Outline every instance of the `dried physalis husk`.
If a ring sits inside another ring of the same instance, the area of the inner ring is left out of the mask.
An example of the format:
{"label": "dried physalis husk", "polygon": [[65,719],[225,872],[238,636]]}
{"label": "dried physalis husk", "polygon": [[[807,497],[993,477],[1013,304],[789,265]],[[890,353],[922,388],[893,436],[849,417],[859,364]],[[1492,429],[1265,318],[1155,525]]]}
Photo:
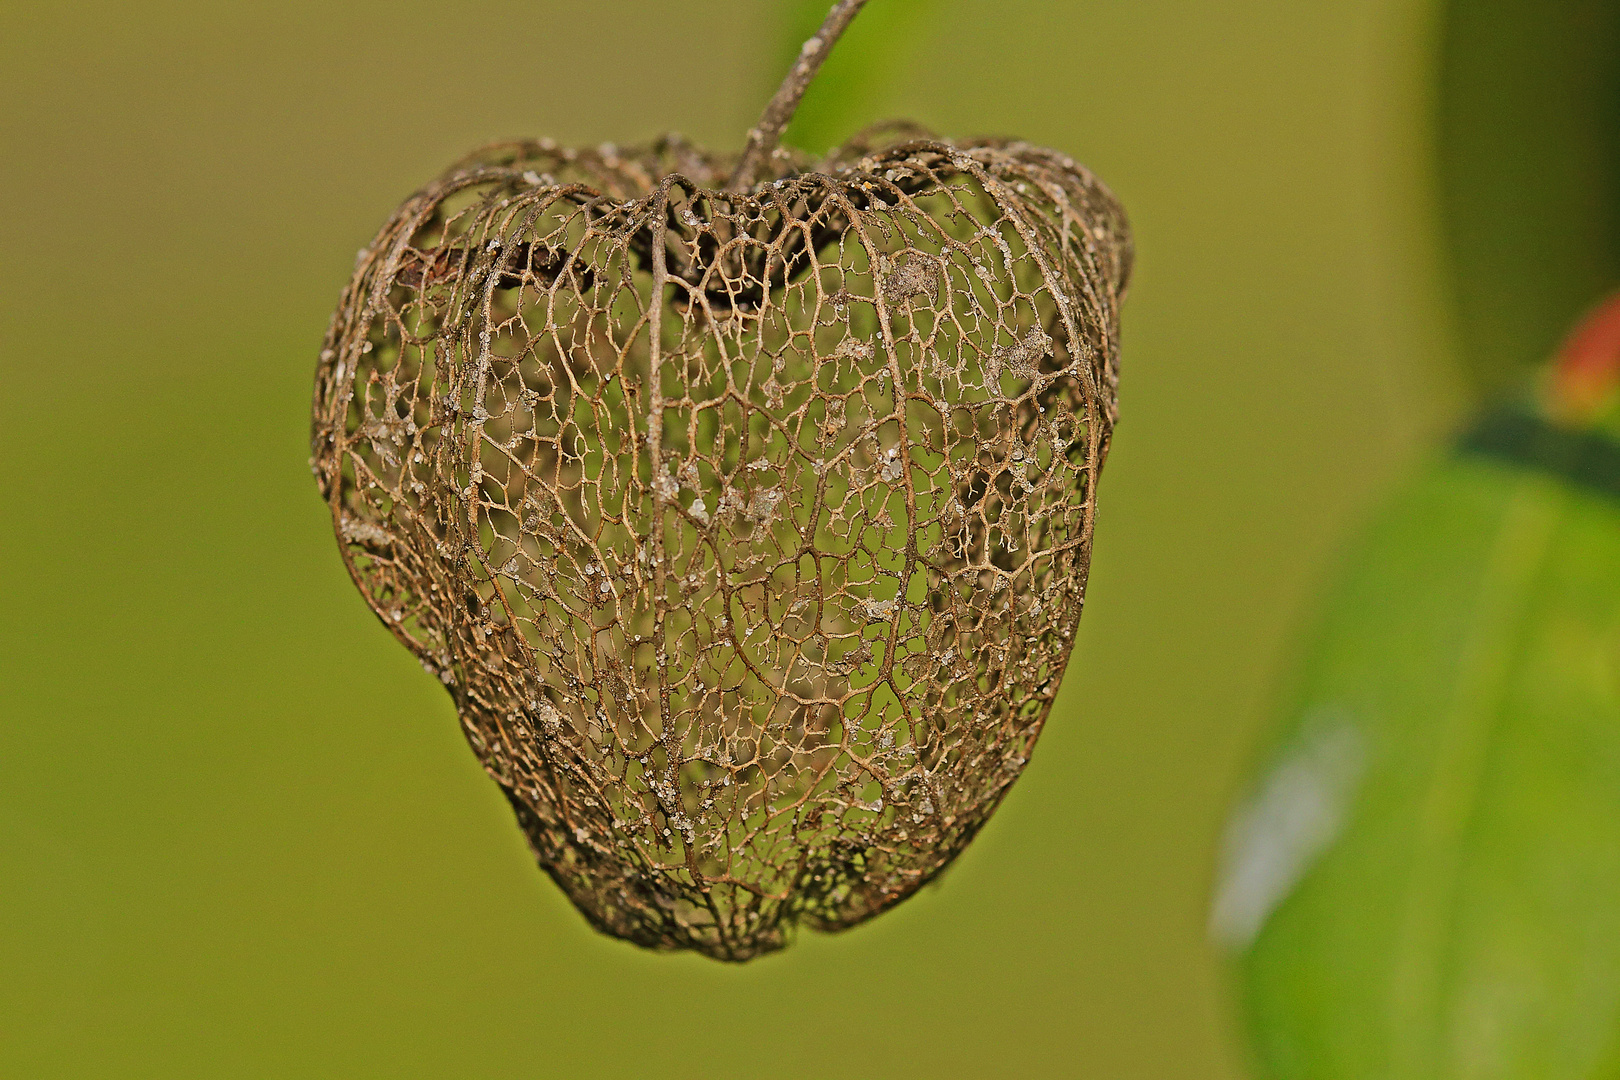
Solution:
{"label": "dried physalis husk", "polygon": [[540,863],[598,929],[646,946],[739,960],[782,947],[795,925],[843,929],[896,904],[941,871],[982,826],[1026,763],[1062,678],[1085,592],[1097,484],[1116,411],[1118,312],[1132,258],[1122,209],[1086,170],[1059,154],[1012,141],[948,142],[897,128],[812,163],[778,151],[748,191],[722,190],[729,164],[671,137],[643,150],[570,150],[545,142],[492,145],[406,201],[360,258],[321,351],[314,406],[314,467],[353,579],[379,617],[453,694],[469,742],[509,799]]}

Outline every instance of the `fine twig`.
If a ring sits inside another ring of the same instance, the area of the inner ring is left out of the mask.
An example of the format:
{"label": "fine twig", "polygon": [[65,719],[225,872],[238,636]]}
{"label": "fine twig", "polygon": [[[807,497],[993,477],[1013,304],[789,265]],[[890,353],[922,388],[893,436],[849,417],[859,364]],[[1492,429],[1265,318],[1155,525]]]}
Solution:
{"label": "fine twig", "polygon": [[868,0],[838,0],[815,35],[805,42],[797,59],[755,126],[749,131],[744,149],[728,184],[728,190],[742,190],[750,185],[759,166],[776,148],[783,132],[791,121],[803,95],[836,42]]}

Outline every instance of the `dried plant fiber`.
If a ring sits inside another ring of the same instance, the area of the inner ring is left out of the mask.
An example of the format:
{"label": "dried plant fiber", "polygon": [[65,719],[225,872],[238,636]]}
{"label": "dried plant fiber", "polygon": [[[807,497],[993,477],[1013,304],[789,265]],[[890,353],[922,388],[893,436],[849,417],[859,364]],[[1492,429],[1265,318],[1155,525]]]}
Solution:
{"label": "dried plant fiber", "polygon": [[1059,154],[1013,141],[949,142],[900,126],[861,137],[823,161],[769,153],[745,191],[724,190],[731,165],[672,137],[644,149],[575,150],[524,141],[481,149],[404,203],[361,256],[325,339],[316,381],[312,462],[351,576],[378,617],[451,692],[472,749],[508,797],[540,863],[597,929],[643,945],[739,961],[783,946],[794,926],[843,929],[896,904],[940,872],[977,833],[1027,762],[1063,676],[1084,597],[1099,476],[1116,414],[1119,309],[1131,267],[1130,235],[1117,201],[1083,168]]}

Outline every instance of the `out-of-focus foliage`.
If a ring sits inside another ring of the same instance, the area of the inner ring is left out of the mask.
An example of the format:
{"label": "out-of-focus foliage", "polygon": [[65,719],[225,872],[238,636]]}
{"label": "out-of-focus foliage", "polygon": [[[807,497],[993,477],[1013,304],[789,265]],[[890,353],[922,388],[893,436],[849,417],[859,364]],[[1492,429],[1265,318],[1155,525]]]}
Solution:
{"label": "out-of-focus foliage", "polygon": [[1453,271],[1463,360],[1478,389],[1491,397],[1514,392],[1534,365],[1550,354],[1578,312],[1620,276],[1620,5],[1611,0],[1451,0],[1447,13],[1439,83],[1440,121],[1438,143],[1443,210],[1453,254]]}
{"label": "out-of-focus foliage", "polygon": [[1534,374],[1579,313],[1620,274],[1620,5],[1609,0],[1459,0],[1449,5],[1441,79],[1439,156],[1464,360],[1480,398],[1536,398],[1536,405],[1486,411],[1456,453],[1432,465],[1393,501],[1352,559],[1286,706],[1280,735],[1229,827],[1211,930],[1239,955],[1244,1004],[1263,1073],[1281,1079],[1605,1078],[1620,1072],[1620,497],[1620,446],[1612,436],[1620,316],[1613,301],[1571,338],[1558,365]]}
{"label": "out-of-focus foliage", "polygon": [[1239,948],[1257,1049],[1269,1076],[1293,1078],[1598,1077],[1620,1062],[1620,502],[1520,468],[1465,456],[1436,465],[1399,497],[1371,535],[1337,594],[1288,715],[1294,719],[1228,834],[1226,873],[1213,915],[1216,933]]}

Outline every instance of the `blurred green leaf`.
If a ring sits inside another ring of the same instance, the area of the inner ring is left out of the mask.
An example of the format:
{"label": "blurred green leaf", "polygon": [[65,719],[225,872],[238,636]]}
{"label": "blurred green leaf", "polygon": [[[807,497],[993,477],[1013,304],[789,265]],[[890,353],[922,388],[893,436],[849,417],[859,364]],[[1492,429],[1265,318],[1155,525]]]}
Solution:
{"label": "blurred green leaf", "polygon": [[[1239,955],[1246,1010],[1262,1072],[1279,1080],[1589,1079],[1620,1075],[1620,474],[1620,449],[1591,430],[1553,430],[1541,420],[1503,415],[1475,432],[1471,445],[1525,451],[1514,462],[1462,454],[1433,466],[1395,501],[1364,543],[1331,603],[1268,761],[1229,826],[1211,930]],[[1439,88],[1441,200],[1452,249],[1462,351],[1481,398],[1520,392],[1581,312],[1620,278],[1620,9],[1616,0],[1452,0],[1448,3]],[[1573,405],[1570,386],[1543,379],[1541,407]]]}
{"label": "blurred green leaf", "polygon": [[[785,143],[819,154],[874,122],[893,118],[882,113],[893,89],[909,76],[931,28],[947,17],[953,0],[870,0],[830,54],[784,135]],[[770,75],[771,89],[796,59],[804,42],[816,32],[832,6],[830,0],[790,0],[782,5],[782,30],[778,60]]]}
{"label": "blurred green leaf", "polygon": [[1620,501],[1538,472],[1469,456],[1439,463],[1400,496],[1374,529],[1332,602],[1276,748],[1230,828],[1211,930],[1238,952],[1255,1047],[1266,1075],[1283,1079],[1603,1078],[1620,1073]]}
{"label": "blurred green leaf", "polygon": [[1531,367],[1550,354],[1577,314],[1620,279],[1620,4],[1613,0],[1450,0],[1447,6],[1440,78],[1438,142],[1442,208],[1449,234],[1463,350],[1470,374],[1483,396],[1497,396],[1516,390]]}

